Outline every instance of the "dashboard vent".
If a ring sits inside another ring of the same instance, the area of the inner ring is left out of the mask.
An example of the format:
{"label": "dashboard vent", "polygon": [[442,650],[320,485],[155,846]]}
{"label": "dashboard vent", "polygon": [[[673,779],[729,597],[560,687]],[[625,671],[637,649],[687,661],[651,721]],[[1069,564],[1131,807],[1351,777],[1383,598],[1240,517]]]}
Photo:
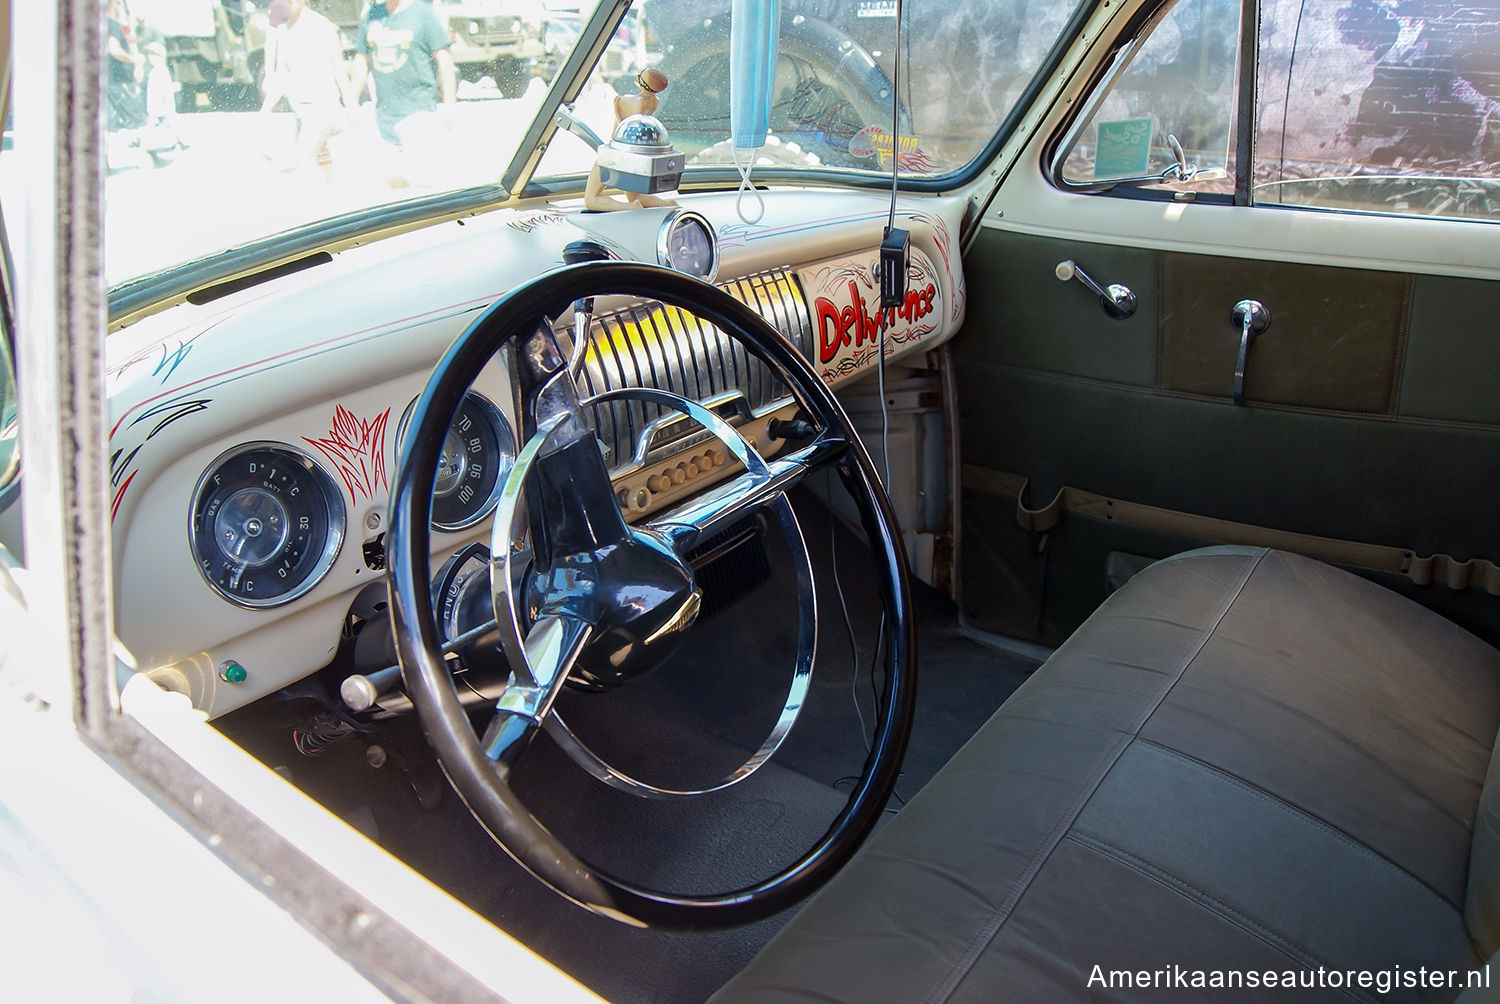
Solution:
{"label": "dashboard vent", "polygon": [[[763,362],[747,353],[743,346],[710,324],[680,309],[650,302],[595,316],[579,386],[589,396],[624,387],[657,387],[709,405],[733,424],[770,410],[788,399],[788,390]],[[586,411],[607,452],[606,462],[616,470],[708,437],[697,425],[651,403],[633,401],[594,405]],[[813,349],[813,332],[805,298],[794,275],[780,268],[720,283],[720,288],[753,309],[809,357]],[[565,343],[572,335],[569,327],[559,324],[558,333]]]}

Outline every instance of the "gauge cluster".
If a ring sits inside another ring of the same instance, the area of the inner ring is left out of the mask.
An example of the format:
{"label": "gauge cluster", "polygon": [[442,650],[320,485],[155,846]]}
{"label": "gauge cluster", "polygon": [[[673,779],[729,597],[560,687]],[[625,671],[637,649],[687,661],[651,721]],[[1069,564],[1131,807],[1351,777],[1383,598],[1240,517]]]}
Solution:
{"label": "gauge cluster", "polygon": [[[332,568],[344,544],[348,520],[345,499],[333,477],[306,452],[278,442],[256,442],[235,447],[212,462],[196,483],[189,520],[189,542],[196,563],[207,584],[226,601],[245,608],[267,608],[289,603],[313,589]],[[433,493],[431,524],[434,531],[453,532],[472,527],[493,511],[516,450],[514,431],[498,407],[482,394],[468,393],[446,432]],[[408,406],[398,430],[398,442],[403,438],[414,406]]]}
{"label": "gauge cluster", "polygon": [[270,607],[289,602],[310,590],[331,569],[344,541],[346,518],[343,500],[331,477],[304,453],[282,444],[260,443],[238,447],[216,460],[201,478],[194,496],[190,530],[191,545],[199,568],[209,586],[230,602],[247,607]]}

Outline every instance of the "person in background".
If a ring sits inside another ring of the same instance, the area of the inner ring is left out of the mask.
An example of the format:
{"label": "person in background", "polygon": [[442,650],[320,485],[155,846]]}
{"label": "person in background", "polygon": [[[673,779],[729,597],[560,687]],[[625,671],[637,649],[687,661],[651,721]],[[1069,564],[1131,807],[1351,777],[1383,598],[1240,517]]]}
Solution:
{"label": "person in background", "polygon": [[267,64],[262,111],[268,111],[284,96],[297,120],[297,149],[304,159],[310,158],[320,167],[326,181],[332,178],[332,157],[328,142],[347,122],[346,102],[352,108],[355,101],[349,85],[336,26],[324,16],[308,7],[306,0],[280,0],[285,19],[273,28],[267,47]]}
{"label": "person in background", "polygon": [[424,187],[432,184],[440,164],[446,124],[450,128],[455,116],[456,74],[447,31],[430,4],[417,0],[388,0],[371,4],[362,15],[356,39],[351,94],[363,93],[367,80],[373,80],[376,122],[380,138],[399,154],[402,164],[388,180],[395,188],[414,183]]}
{"label": "person in background", "polygon": [[146,123],[143,135],[143,143],[154,155],[183,147],[175,126],[177,86],[166,63],[166,52],[164,44],[158,40],[145,43],[144,50],[149,68],[145,77],[145,95]]}
{"label": "person in background", "polygon": [[144,54],[152,43],[165,43],[165,36],[159,29],[149,22],[145,13],[137,12],[134,16],[134,28],[133,41]]}
{"label": "person in background", "polygon": [[139,144],[139,131],[146,123],[145,101],[140,85],[144,75],[144,57],[136,47],[127,24],[121,0],[108,0],[106,11],[108,19],[106,45],[108,69],[107,78],[107,128],[109,132],[122,133],[133,146]]}

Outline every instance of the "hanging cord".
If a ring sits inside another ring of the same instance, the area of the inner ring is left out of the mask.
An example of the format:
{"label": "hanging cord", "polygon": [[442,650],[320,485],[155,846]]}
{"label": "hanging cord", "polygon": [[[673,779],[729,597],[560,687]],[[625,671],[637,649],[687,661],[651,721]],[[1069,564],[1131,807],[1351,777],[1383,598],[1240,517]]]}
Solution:
{"label": "hanging cord", "polygon": [[900,141],[899,108],[903,7],[902,0],[896,0],[896,44],[894,52],[892,90],[892,186],[887,228],[887,233],[894,228],[900,165]]}
{"label": "hanging cord", "polygon": [[[759,190],[752,183],[750,177],[758,147],[750,149],[747,163],[741,165],[739,157],[739,149],[731,144],[731,153],[736,170],[741,180],[736,197],[736,212],[740,219],[749,226],[759,223],[764,216],[766,207],[764,198]],[[744,199],[747,192],[753,196],[758,207],[758,211],[753,218],[747,216],[743,207]]]}

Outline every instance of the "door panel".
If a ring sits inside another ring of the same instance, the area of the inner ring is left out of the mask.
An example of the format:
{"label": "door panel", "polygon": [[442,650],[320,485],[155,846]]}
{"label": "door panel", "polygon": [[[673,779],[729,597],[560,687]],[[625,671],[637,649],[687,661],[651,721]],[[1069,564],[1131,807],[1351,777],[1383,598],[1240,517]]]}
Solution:
{"label": "door panel", "polygon": [[1395,405],[1412,279],[1397,273],[1182,254],[1159,254],[1160,343],[1157,387],[1163,390],[1219,400],[1231,399],[1241,333],[1232,318],[1232,307],[1248,297],[1268,307],[1272,323],[1247,346],[1243,396],[1245,401],[1367,414],[1387,414]]}
{"label": "door panel", "polygon": [[[1019,233],[983,226],[965,261],[971,298],[966,326],[953,343],[959,389],[965,483],[961,561],[964,608],[976,625],[1016,633],[1017,617],[1000,609],[1017,586],[1048,615],[1039,636],[1054,642],[1108,592],[1110,553],[1156,557],[1211,540],[1111,525],[1111,518],[1065,513],[1043,540],[1017,523],[1015,501],[987,473],[1004,472],[1029,478],[1028,504],[1041,508],[1065,485],[1159,508],[1260,527],[1463,558],[1500,559],[1500,396],[1495,390],[1500,334],[1489,319],[1500,315],[1500,284],[1490,281],[1110,245]],[[1500,633],[1500,597],[1386,580],[1494,640]],[[1230,393],[1239,333],[1228,317],[1234,301],[1252,295],[1270,307],[1273,324],[1249,348],[1244,406],[1232,404]],[[1054,278],[1055,263],[1070,258],[1103,283],[1124,282],[1139,298],[1135,316],[1111,321],[1083,286]]]}

